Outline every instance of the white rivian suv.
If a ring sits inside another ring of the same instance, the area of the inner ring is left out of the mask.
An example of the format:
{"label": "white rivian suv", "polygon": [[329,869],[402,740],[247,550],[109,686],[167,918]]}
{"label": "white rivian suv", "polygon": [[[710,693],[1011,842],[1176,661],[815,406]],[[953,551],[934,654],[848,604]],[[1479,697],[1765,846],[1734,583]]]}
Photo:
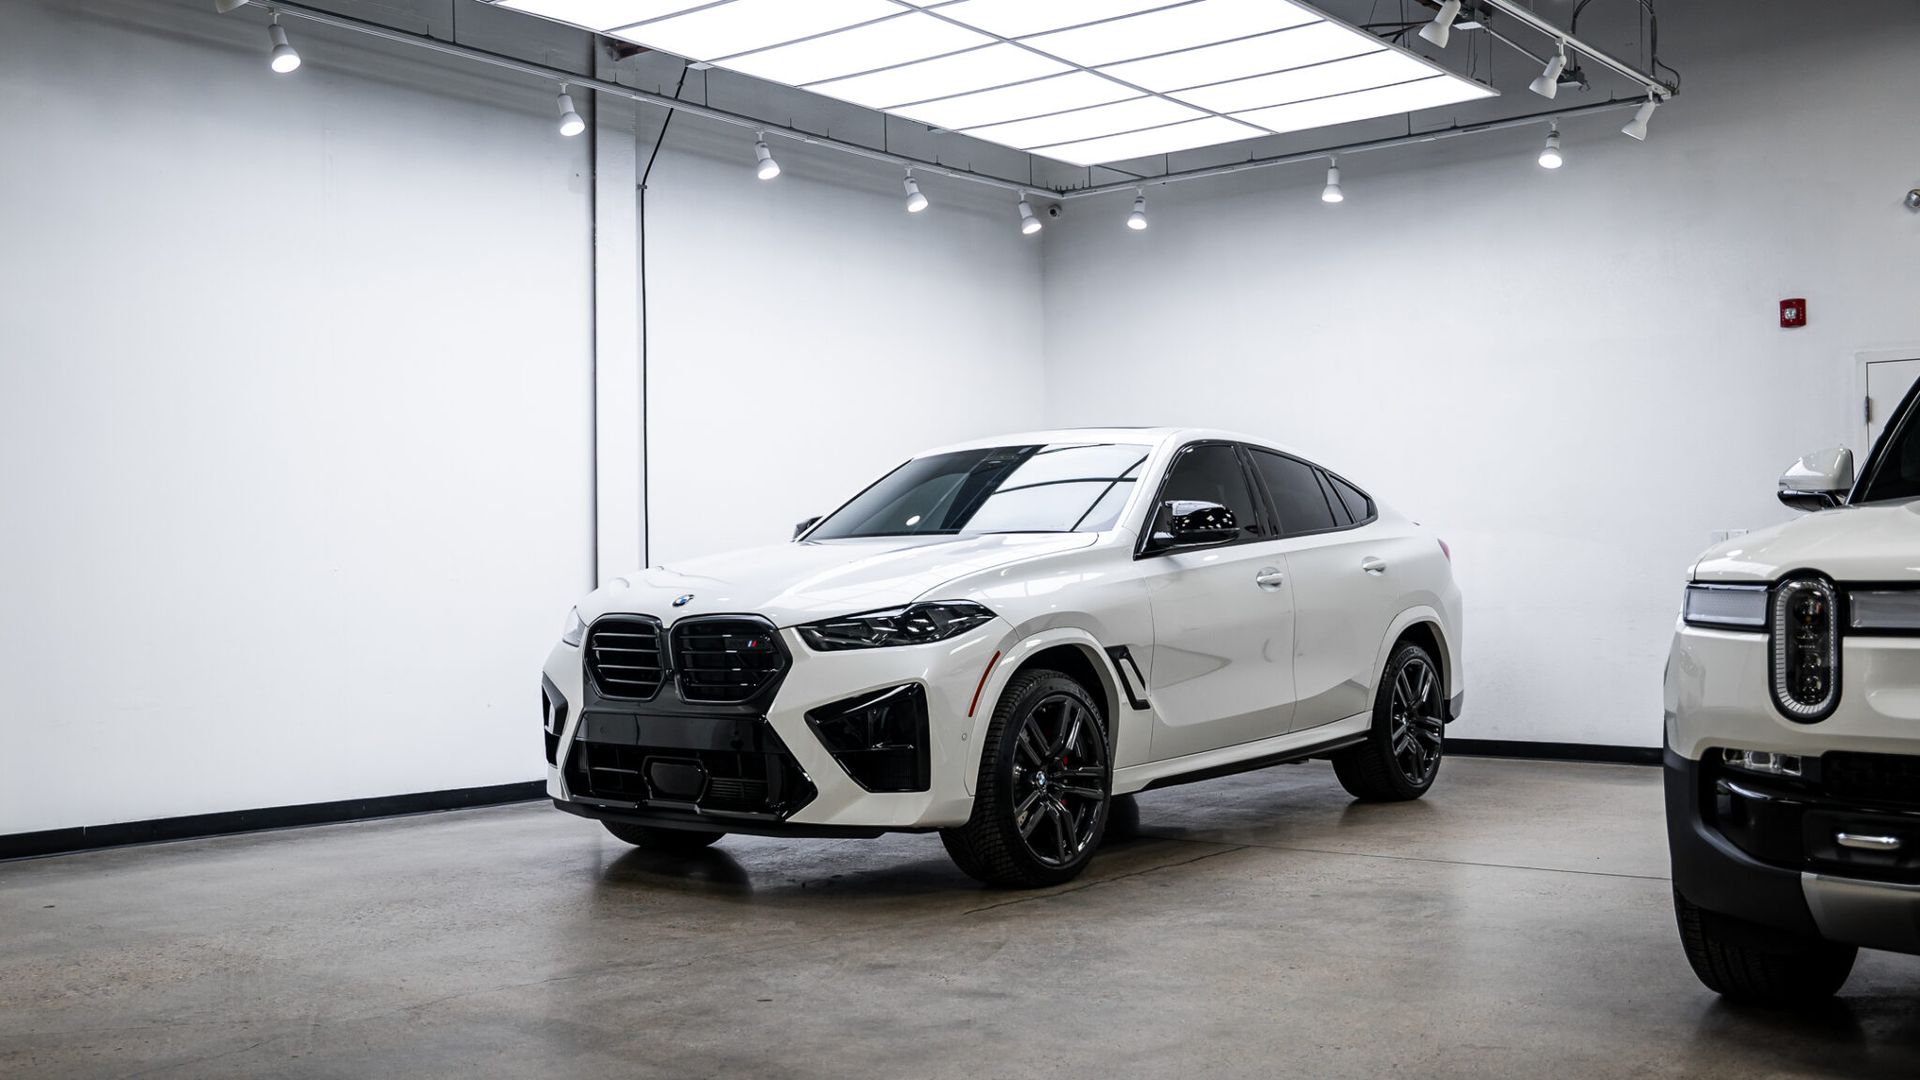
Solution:
{"label": "white rivian suv", "polygon": [[1735,539],[1707,551],[1692,568],[1665,677],[1666,805],[1675,902],[1682,940],[1694,970],[1708,987],[1732,998],[1778,1005],[1826,998],[1845,982],[1860,946],[1920,954],[1920,420],[1911,394],[1866,461],[1856,486],[1851,452],[1833,449],[1804,458],[1780,479],[1780,500],[1813,515]]}
{"label": "white rivian suv", "polygon": [[1434,782],[1446,723],[1459,712],[1460,599],[1443,542],[1333,473],[1263,441],[1221,432],[1166,429],[1086,429],[1021,434],[933,450],[903,463],[827,516],[801,524],[792,542],[645,570],[607,584],[581,602],[545,666],[543,684],[549,792],[560,809],[601,821],[617,838],[647,847],[690,850],[730,832],[783,836],[872,836],[889,831],[938,831],[959,867],[989,884],[1037,886],[1069,881],[1093,857],[1115,795],[1312,757],[1330,757],[1346,790],[1363,799],[1415,799]]}

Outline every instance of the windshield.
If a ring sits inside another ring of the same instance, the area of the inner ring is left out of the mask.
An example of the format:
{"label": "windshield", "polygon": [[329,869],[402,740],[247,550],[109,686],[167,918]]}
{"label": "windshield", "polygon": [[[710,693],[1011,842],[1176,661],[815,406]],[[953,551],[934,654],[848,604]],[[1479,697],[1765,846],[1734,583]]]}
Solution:
{"label": "windshield", "polygon": [[1008,446],[959,451],[916,458],[897,468],[820,524],[808,539],[1008,532],[1096,532],[1112,528],[1132,491],[1148,452],[1147,446],[1119,444],[1054,444]]}
{"label": "windshield", "polygon": [[1915,415],[1920,409],[1910,404],[1897,427],[1878,449],[1876,457],[1868,462],[1868,473],[1854,502],[1869,502],[1920,498],[1920,422]]}

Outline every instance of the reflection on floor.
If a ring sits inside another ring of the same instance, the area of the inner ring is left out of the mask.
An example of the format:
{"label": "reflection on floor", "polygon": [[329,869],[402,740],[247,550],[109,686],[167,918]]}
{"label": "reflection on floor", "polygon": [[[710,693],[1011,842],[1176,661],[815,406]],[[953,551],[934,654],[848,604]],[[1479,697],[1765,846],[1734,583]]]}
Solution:
{"label": "reflection on floor", "polygon": [[1353,805],[1318,762],[1139,796],[1136,825],[1113,838],[1082,881],[1040,894],[985,891],[951,869],[936,836],[790,842],[734,837],[690,860],[633,851],[584,821],[535,804],[0,864],[0,1076],[687,1077],[1383,1077],[1912,1077],[1920,1073],[1920,959],[1865,953],[1842,999],[1815,1015],[1768,1014],[1726,1006],[1697,985],[1680,954],[1669,905],[1657,769],[1452,759],[1427,801],[1389,806]]}

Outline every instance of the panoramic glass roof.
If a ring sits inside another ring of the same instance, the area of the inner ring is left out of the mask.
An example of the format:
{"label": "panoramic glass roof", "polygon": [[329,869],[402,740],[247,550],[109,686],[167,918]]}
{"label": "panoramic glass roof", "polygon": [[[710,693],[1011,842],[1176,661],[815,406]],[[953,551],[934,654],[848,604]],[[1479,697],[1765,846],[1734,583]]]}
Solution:
{"label": "panoramic glass roof", "polygon": [[1496,91],[1291,0],[631,0],[499,0],[500,4],[656,49],[1077,165],[1093,165],[1438,106],[1495,95]]}

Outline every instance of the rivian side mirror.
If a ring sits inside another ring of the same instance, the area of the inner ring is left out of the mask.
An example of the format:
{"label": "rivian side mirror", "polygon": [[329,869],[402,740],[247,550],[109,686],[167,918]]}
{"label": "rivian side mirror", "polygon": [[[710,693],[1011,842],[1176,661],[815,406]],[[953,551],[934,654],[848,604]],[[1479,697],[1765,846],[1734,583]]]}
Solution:
{"label": "rivian side mirror", "polygon": [[821,520],[821,516],[816,515],[808,518],[800,522],[795,525],[792,538],[796,540]]}
{"label": "rivian side mirror", "polygon": [[1815,511],[1841,506],[1854,483],[1854,464],[1852,450],[1836,447],[1809,454],[1801,458],[1779,478],[1778,497],[1783,504],[1798,510]]}
{"label": "rivian side mirror", "polygon": [[1241,536],[1235,513],[1221,504],[1194,500],[1174,500],[1162,504],[1149,540],[1148,551],[1159,551],[1177,547],[1209,546],[1230,542]]}

